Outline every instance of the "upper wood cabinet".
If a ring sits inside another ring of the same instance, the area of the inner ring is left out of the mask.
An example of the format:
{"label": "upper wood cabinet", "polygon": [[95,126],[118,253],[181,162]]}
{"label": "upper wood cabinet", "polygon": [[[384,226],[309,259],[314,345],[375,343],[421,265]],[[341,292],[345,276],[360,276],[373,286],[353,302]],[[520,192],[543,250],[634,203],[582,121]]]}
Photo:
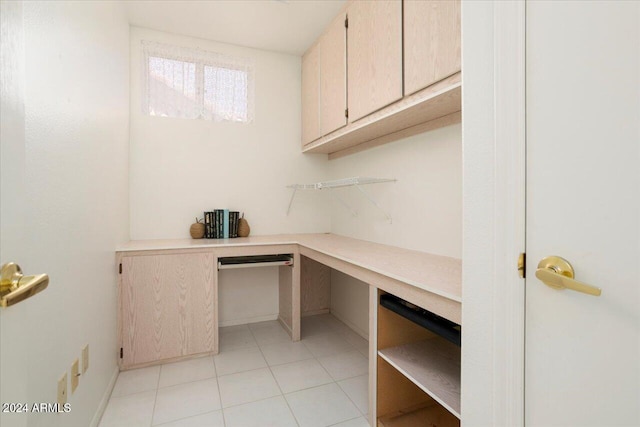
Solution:
{"label": "upper wood cabinet", "polygon": [[123,256],[121,260],[122,266],[120,297],[120,311],[122,356],[121,365],[124,368],[203,353],[209,353],[215,351],[216,327],[216,308],[215,299],[217,295],[214,255],[210,253],[191,253],[187,254],[173,254],[130,256]]}
{"label": "upper wood cabinet", "polygon": [[305,54],[302,59],[302,138],[302,145],[308,144],[322,136],[320,128],[320,51],[319,44],[315,43]]}
{"label": "upper wood cabinet", "polygon": [[320,124],[321,134],[325,135],[346,125],[347,93],[347,30],[345,26],[346,13],[340,13],[329,26],[327,30],[321,37],[319,42],[320,50]]}
{"label": "upper wood cabinet", "polygon": [[[322,35],[303,57],[302,71],[303,85],[303,151],[311,153],[328,153],[330,159],[339,157],[399,139],[456,123],[461,122],[461,45],[460,0],[350,0],[343,11],[335,18]],[[348,120],[343,116],[346,107],[348,111]],[[346,16],[349,28],[343,24]]]}
{"label": "upper wood cabinet", "polygon": [[397,0],[381,1],[352,1],[348,7],[348,83],[349,121],[353,122],[402,98],[403,94],[402,83],[402,2]]}
{"label": "upper wood cabinet", "polygon": [[461,43],[460,0],[404,0],[404,75],[405,95],[411,94],[451,75],[461,70]]}

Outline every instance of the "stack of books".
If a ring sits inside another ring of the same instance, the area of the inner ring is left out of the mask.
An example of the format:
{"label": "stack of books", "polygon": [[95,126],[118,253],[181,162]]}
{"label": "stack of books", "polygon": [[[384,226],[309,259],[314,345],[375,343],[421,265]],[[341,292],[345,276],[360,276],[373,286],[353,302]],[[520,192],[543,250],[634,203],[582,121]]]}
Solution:
{"label": "stack of books", "polygon": [[238,225],[240,214],[238,211],[231,211],[227,209],[214,209],[216,210],[204,212],[205,233],[204,238],[216,239],[223,238],[238,238]]}

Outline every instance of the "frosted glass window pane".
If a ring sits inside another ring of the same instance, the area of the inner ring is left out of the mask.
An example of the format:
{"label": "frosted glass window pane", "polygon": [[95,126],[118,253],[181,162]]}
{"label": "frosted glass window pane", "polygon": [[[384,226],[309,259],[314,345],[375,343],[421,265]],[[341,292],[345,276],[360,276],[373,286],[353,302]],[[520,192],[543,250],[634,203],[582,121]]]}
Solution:
{"label": "frosted glass window pane", "polygon": [[233,69],[218,67],[204,66],[204,113],[207,118],[217,121],[221,120],[236,121],[247,121],[248,117],[248,79],[247,72]]}
{"label": "frosted glass window pane", "polygon": [[196,95],[196,63],[156,57],[149,57],[149,85],[148,106],[150,115],[154,116],[195,118],[199,117],[199,101]]}

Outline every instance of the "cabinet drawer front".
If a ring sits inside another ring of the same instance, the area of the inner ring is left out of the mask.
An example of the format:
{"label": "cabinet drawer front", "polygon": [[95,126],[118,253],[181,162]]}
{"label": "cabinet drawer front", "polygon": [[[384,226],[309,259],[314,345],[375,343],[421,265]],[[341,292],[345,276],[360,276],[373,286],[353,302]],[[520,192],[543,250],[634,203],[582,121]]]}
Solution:
{"label": "cabinet drawer front", "polygon": [[197,253],[193,254],[181,254],[123,257],[122,262],[123,267],[121,313],[122,324],[123,366],[129,366],[194,354],[213,351],[215,331],[214,255],[210,253]]}

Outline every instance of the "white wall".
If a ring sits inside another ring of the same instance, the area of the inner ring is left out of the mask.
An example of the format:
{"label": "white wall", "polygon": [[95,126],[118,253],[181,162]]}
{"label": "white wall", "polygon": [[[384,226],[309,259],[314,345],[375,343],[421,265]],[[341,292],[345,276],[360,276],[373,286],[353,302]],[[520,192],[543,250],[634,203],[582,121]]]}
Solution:
{"label": "white wall", "polygon": [[27,344],[27,352],[22,354],[28,367],[28,374],[19,380],[27,385],[27,402],[56,402],[57,381],[79,355],[84,344],[90,344],[90,369],[80,380],[79,388],[68,397],[73,409],[69,414],[28,414],[28,426],[69,426],[86,427],[90,424],[117,369],[116,338],[116,272],[114,258],[115,247],[128,239],[128,73],[129,27],[120,2],[44,2],[24,2],[25,80],[25,179],[27,206],[25,219],[27,256],[20,262],[28,274],[49,273],[50,286],[42,293],[22,303],[28,314],[21,325],[21,337]]}
{"label": "white wall", "polygon": [[220,327],[277,319],[279,311],[279,269],[274,267],[239,269],[220,270],[219,275],[219,311]]}
{"label": "white wall", "polygon": [[[331,206],[332,233],[435,254],[462,258],[462,162],[461,125],[453,125],[328,162],[332,179],[359,176],[397,179],[396,183],[373,184],[363,187],[392,218],[392,222],[387,221],[383,213],[374,206],[354,188],[346,188],[339,191],[339,196],[357,211],[358,215],[354,216],[339,203],[334,201]],[[358,281],[350,277],[333,273],[332,278],[332,311],[347,323],[366,330],[368,315],[368,306],[359,300],[368,298],[365,287]],[[352,301],[357,294],[358,302],[351,307],[338,303],[342,301]]]}
{"label": "white wall", "polygon": [[[189,237],[188,229],[197,214],[200,218],[203,211],[215,208],[227,208],[244,211],[254,235],[290,232],[325,232],[329,230],[330,219],[320,198],[305,193],[295,201],[290,216],[285,215],[291,192],[285,185],[322,180],[326,174],[326,156],[302,155],[300,148],[301,58],[296,56],[263,51],[132,27],[131,32],[131,235],[131,239],[182,238]],[[255,120],[253,124],[217,123],[207,121],[153,117],[142,114],[140,105],[141,75],[141,40],[153,40],[173,45],[200,48],[233,56],[248,57],[255,59]]]}
{"label": "white wall", "polygon": [[[326,232],[330,230],[330,213],[323,194],[301,191],[295,199],[290,215],[285,215],[292,191],[285,186],[294,183],[309,183],[325,179],[328,172],[326,155],[304,156],[300,149],[301,125],[301,58],[296,56],[240,47],[217,42],[131,27],[131,90],[130,201],[131,239],[187,238],[190,224],[206,210],[226,208],[244,211],[253,235],[304,232]],[[234,56],[253,58],[255,62],[255,120],[253,124],[217,123],[208,121],[152,117],[141,113],[141,40],[151,40],[173,45],[208,50]],[[261,301],[260,307],[255,306],[253,310],[222,310],[220,320],[223,325],[266,318],[276,318],[278,311],[277,288],[277,269],[258,276],[247,270],[221,275],[222,306],[240,307],[244,302],[242,295],[251,295],[252,301]]]}
{"label": "white wall", "polygon": [[331,293],[330,310],[332,314],[364,338],[368,339],[369,333],[369,285],[353,277],[332,269],[331,272]]}
{"label": "white wall", "polygon": [[359,212],[355,217],[339,203],[333,202],[331,212],[332,232],[342,235],[405,248],[453,257],[462,257],[462,168],[461,125],[454,125],[401,140],[329,162],[330,171],[332,179],[359,176],[397,179],[397,183],[386,183],[369,185],[364,188],[384,210],[391,214],[392,222],[386,220],[383,213],[375,207],[353,187],[344,188],[337,194]]}

